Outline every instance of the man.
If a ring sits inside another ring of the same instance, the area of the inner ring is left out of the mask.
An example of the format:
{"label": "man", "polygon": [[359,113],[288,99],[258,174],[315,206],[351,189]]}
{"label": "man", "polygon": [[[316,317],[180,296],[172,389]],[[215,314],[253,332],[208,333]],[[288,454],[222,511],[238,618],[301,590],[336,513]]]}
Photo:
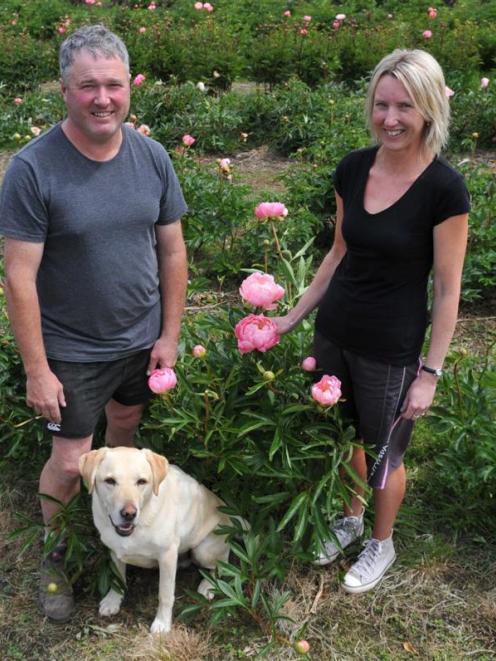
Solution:
{"label": "man", "polygon": [[[128,52],[122,41],[100,24],[81,28],[63,43],[60,50],[61,89],[67,108],[67,118],[25,147],[14,157],[5,176],[0,202],[0,233],[5,236],[5,287],[9,316],[25,368],[28,404],[47,421],[47,430],[53,434],[52,453],[40,476],[40,492],[66,504],[79,490],[78,457],[90,449],[95,426],[103,409],[107,418],[106,441],[108,445],[130,445],[148,399],[147,373],[156,368],[174,366],[187,280],[186,252],[179,220],[187,208],[169,157],[160,145],[123,124],[130,106],[130,80]],[[70,586],[59,579],[65,550],[63,543],[42,563],[40,598],[45,614],[53,620],[66,621],[74,608]],[[42,499],[42,511],[47,535],[58,507],[54,500]],[[58,588],[54,594],[46,589],[56,575]]]}

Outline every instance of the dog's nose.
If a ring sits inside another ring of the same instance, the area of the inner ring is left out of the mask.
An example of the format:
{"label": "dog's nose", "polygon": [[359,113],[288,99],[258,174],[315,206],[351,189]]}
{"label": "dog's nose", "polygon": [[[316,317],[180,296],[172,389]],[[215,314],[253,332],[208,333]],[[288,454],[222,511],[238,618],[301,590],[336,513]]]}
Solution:
{"label": "dog's nose", "polygon": [[120,512],[121,517],[125,520],[127,521],[131,521],[135,518],[137,513],[137,509],[131,504],[126,504]]}

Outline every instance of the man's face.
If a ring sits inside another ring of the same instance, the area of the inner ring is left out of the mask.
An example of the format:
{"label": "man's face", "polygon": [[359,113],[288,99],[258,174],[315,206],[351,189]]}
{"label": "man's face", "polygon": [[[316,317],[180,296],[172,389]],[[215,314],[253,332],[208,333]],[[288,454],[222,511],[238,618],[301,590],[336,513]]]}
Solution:
{"label": "man's face", "polygon": [[123,122],[128,114],[130,102],[130,89],[129,76],[125,64],[117,57],[108,59],[101,57],[94,58],[90,53],[83,50],[76,57],[73,64],[69,70],[67,79],[61,86],[68,113],[67,120],[72,130],[76,132],[82,139],[95,144],[104,144],[111,141],[120,130]]}

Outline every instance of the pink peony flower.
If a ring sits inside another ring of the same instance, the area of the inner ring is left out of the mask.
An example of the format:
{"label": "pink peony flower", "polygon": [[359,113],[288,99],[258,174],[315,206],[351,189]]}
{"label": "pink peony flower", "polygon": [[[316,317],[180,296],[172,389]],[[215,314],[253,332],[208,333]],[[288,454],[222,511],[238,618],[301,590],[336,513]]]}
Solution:
{"label": "pink peony flower", "polygon": [[291,11],[289,10],[287,10],[283,12],[283,16],[288,17],[292,16],[291,15]]}
{"label": "pink peony flower", "polygon": [[430,39],[433,35],[433,33],[429,30],[425,30],[422,34],[423,38],[426,39]]}
{"label": "pink peony flower", "polygon": [[235,332],[238,342],[238,349],[242,354],[257,350],[261,352],[265,352],[274,346],[279,343],[280,337],[277,332],[277,328],[275,322],[262,314],[258,315],[251,314],[244,318],[235,325]]}
{"label": "pink peony flower", "polygon": [[485,89],[489,86],[490,80],[490,79],[486,77],[482,77],[480,81],[480,87],[481,89]]}
{"label": "pink peony flower", "polygon": [[96,2],[96,0],[85,0],[85,3],[88,5],[94,5]]}
{"label": "pink peony flower", "polygon": [[306,16],[303,16],[303,21],[306,23],[310,23],[312,19],[312,17],[308,15],[304,15]]}
{"label": "pink peony flower", "polygon": [[157,4],[156,6],[155,2],[152,2],[148,5],[147,9],[152,11],[156,9],[157,8]]}
{"label": "pink peony flower", "polygon": [[431,19],[435,19],[437,16],[437,9],[432,7],[429,7],[427,11],[428,17]]}
{"label": "pink peony flower", "polygon": [[338,30],[341,26],[342,22],[336,19],[335,19],[332,24],[332,26],[334,30]]}
{"label": "pink peony flower", "polygon": [[40,128],[36,126],[31,126],[31,133],[36,137],[38,137],[41,133],[42,132],[41,128]]}
{"label": "pink peony flower", "polygon": [[452,89],[447,86],[445,86],[445,93],[448,98],[451,98],[455,93]]}
{"label": "pink peony flower", "polygon": [[206,348],[202,345],[195,345],[193,348],[192,353],[195,358],[203,358],[206,354]]}
{"label": "pink peony flower", "polygon": [[201,2],[195,2],[194,5],[194,9],[197,10],[202,10],[203,8],[203,3]]}
{"label": "pink peony flower", "polygon": [[203,4],[203,9],[210,13],[210,12],[214,11],[214,7],[209,3],[207,2]]}
{"label": "pink peony flower", "polygon": [[231,160],[228,158],[224,158],[219,160],[219,167],[223,172],[227,172],[227,174],[230,170]]}
{"label": "pink peony flower", "polygon": [[317,363],[316,359],[312,356],[307,356],[302,362],[301,366],[304,371],[306,371],[310,372],[315,370],[317,365]]}
{"label": "pink peony flower", "polygon": [[15,105],[20,105],[24,103],[23,99],[20,97],[15,97],[13,102],[14,102]]}
{"label": "pink peony flower", "polygon": [[335,376],[324,375],[318,383],[314,384],[311,388],[311,394],[313,399],[323,406],[333,406],[338,402],[341,396],[341,381]]}
{"label": "pink peony flower", "polygon": [[186,134],[182,137],[182,141],[185,146],[188,147],[192,146],[196,141],[196,139],[192,136],[188,134]]}
{"label": "pink peony flower", "polygon": [[148,136],[151,134],[151,130],[149,126],[145,124],[141,124],[136,130],[137,130],[137,132],[143,135]]}
{"label": "pink peony flower", "polygon": [[276,202],[262,202],[256,207],[255,212],[256,217],[260,219],[271,218],[279,218],[287,216],[288,212],[287,208],[282,203]]}
{"label": "pink peony flower", "polygon": [[140,86],[146,79],[146,77],[142,74],[140,73],[134,78],[133,83],[134,86]]}
{"label": "pink peony flower", "polygon": [[305,28],[301,28],[299,31],[299,33],[303,36],[309,35],[308,34],[308,30]]}
{"label": "pink peony flower", "polygon": [[346,18],[346,14],[342,13],[340,13],[336,15],[335,19],[340,22],[344,21]]}
{"label": "pink peony flower", "polygon": [[57,30],[60,34],[64,34],[66,31],[66,27],[62,25],[60,25],[57,29]]}
{"label": "pink peony flower", "polygon": [[146,27],[143,26],[138,28],[138,33],[142,34],[146,32]]}
{"label": "pink peony flower", "polygon": [[177,383],[177,379],[174,370],[170,368],[154,369],[148,380],[148,386],[155,394],[160,394],[175,387]]}
{"label": "pink peony flower", "polygon": [[274,303],[282,298],[285,292],[284,288],[276,283],[272,275],[259,272],[255,272],[246,278],[242,283],[239,290],[241,296],[245,301],[254,306],[266,309],[276,309]]}

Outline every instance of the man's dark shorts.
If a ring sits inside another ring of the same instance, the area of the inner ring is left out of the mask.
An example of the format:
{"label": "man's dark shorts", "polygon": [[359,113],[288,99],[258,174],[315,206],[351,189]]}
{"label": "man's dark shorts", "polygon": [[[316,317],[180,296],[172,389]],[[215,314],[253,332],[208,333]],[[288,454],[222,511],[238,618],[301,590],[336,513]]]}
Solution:
{"label": "man's dark shorts", "polygon": [[373,488],[384,488],[389,474],[401,464],[412,433],[414,422],[401,417],[400,412],[407,390],[418,374],[419,362],[403,367],[398,367],[363,357],[338,347],[316,331],[314,341],[314,354],[319,372],[336,376],[342,381],[341,390],[345,401],[340,404],[340,410],[343,416],[351,421],[363,442],[373,450],[373,454],[367,454],[368,482]]}
{"label": "man's dark shorts", "polygon": [[60,425],[47,421],[46,428],[50,434],[67,438],[84,438],[93,434],[97,423],[107,403],[112,399],[121,404],[128,406],[147,403],[152,395],[147,383],[147,370],[150,354],[150,348],[120,359],[106,362],[76,363],[49,359],[49,366],[63,385],[66,402],[66,407],[61,408],[62,421]]}

